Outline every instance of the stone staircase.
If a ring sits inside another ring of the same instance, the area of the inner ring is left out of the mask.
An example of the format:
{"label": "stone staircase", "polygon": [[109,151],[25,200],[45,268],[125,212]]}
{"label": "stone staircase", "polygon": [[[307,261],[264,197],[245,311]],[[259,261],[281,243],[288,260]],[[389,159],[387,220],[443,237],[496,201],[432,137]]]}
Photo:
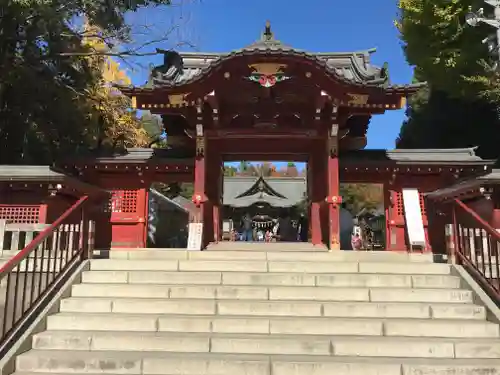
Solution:
{"label": "stone staircase", "polygon": [[111,259],[93,259],[91,269],[82,275],[82,283],[73,286],[71,297],[61,301],[60,312],[48,317],[46,330],[34,336],[31,350],[18,356],[16,362],[16,375],[55,374],[196,375],[500,375],[500,348],[499,325],[486,320],[486,308],[473,303],[473,292],[464,288],[460,278],[452,275],[450,265],[434,263],[425,255],[378,252],[281,251],[276,247],[269,251],[248,250],[191,252],[163,250],[151,251],[111,252]]}

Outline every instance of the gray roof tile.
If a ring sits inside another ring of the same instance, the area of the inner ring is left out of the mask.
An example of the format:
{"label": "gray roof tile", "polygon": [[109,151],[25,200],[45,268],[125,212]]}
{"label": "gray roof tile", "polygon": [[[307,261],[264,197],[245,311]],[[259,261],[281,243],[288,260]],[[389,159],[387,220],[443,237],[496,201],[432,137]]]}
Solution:
{"label": "gray roof tile", "polygon": [[406,149],[384,150],[378,150],[372,149],[347,152],[341,154],[340,163],[346,164],[364,162],[368,163],[393,162],[400,164],[438,164],[459,165],[463,164],[490,165],[495,162],[492,160],[485,160],[475,154],[476,148],[459,148],[455,149]]}
{"label": "gray roof tile", "polygon": [[[376,49],[371,49],[363,51],[343,53],[317,53],[296,49],[275,39],[270,29],[266,29],[260,39],[243,48],[226,53],[178,53],[174,51],[156,50],[164,55],[164,64],[153,68],[148,82],[145,87],[151,89],[155,87],[172,87],[190,83],[202,77],[209,71],[228,59],[238,56],[253,54],[259,54],[268,56],[275,55],[294,56],[303,58],[324,67],[328,71],[333,74],[340,80],[352,84],[365,85],[378,87],[390,85],[386,67],[382,68],[371,65],[370,56]],[[392,86],[388,89],[401,90],[424,85],[414,85]]]}
{"label": "gray roof tile", "polygon": [[[145,87],[149,88],[166,86],[168,87],[181,85],[190,83],[200,78],[207,72],[224,61],[236,56],[251,53],[260,54],[258,53],[273,54],[281,53],[285,55],[295,56],[299,56],[318,63],[334,74],[340,79],[350,83],[359,84],[366,84],[372,86],[378,86],[389,83],[385,77],[381,77],[381,68],[371,65],[369,61],[369,56],[372,50],[347,53],[318,53],[302,51],[290,48],[280,50],[272,49],[265,49],[259,47],[252,50],[247,47],[243,49],[227,53],[214,54],[208,53],[178,53],[182,58],[183,65],[178,69],[177,73],[166,79],[162,77],[161,81],[152,76]],[[412,87],[412,85],[392,86],[398,88],[407,88]]]}
{"label": "gray roof tile", "polygon": [[500,169],[494,169],[490,172],[478,177],[466,179],[456,183],[456,184],[427,193],[426,196],[431,199],[450,199],[454,197],[458,197],[461,193],[478,189],[483,186],[495,185],[500,183]]}
{"label": "gray roof tile", "polygon": [[173,164],[192,166],[194,162],[193,158],[188,155],[184,155],[182,151],[170,149],[150,148],[128,148],[125,152],[118,154],[86,158],[89,160],[94,160],[98,163],[104,164],[105,163],[145,163],[152,160],[162,160],[162,162],[170,162]]}
{"label": "gray roof tile", "polygon": [[[490,165],[494,164],[494,160],[485,160],[475,154],[476,148],[462,148],[458,149],[409,149],[381,150],[371,149],[341,152],[340,163],[344,165],[364,163],[372,164],[385,162],[406,165],[412,164],[451,165],[465,165],[469,164],[478,165]],[[172,149],[134,148],[128,148],[125,153],[106,156],[100,156],[94,159],[99,163],[143,163],[152,160],[170,161],[175,164],[191,166],[195,163],[192,156],[178,150]],[[256,176],[253,180],[257,180]]]}
{"label": "gray roof tile", "polygon": [[50,166],[22,165],[0,165],[0,181],[30,181],[37,180],[49,182],[61,182],[67,175],[53,170]]}
{"label": "gray roof tile", "polygon": [[245,207],[257,203],[267,203],[275,207],[291,207],[301,202],[305,197],[307,190],[306,178],[276,177],[266,177],[262,178],[276,194],[264,188],[263,190],[250,195],[244,194],[258,183],[261,177],[224,177],[224,184],[223,204],[235,207]]}

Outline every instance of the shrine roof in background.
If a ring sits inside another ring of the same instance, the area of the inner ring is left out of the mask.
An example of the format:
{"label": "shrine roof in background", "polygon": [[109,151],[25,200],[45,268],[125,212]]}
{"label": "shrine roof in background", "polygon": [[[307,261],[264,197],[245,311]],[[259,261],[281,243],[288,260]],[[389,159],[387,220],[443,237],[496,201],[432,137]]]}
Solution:
{"label": "shrine roof in background", "polygon": [[302,177],[224,177],[224,189],[223,204],[234,207],[245,207],[260,203],[266,203],[274,207],[291,207],[299,203],[306,197],[307,187],[306,178]]}

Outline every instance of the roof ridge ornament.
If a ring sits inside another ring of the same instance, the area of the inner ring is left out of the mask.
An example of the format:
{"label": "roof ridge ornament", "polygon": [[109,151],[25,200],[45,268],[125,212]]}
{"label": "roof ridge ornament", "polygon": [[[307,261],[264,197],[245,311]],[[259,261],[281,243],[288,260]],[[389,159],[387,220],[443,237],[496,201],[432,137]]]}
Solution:
{"label": "roof ridge ornament", "polygon": [[150,81],[157,85],[161,85],[170,84],[175,81],[175,79],[183,73],[184,65],[183,59],[181,55],[177,52],[173,50],[165,50],[157,48],[155,53],[163,54],[163,64],[156,66],[152,66],[150,73]]}
{"label": "roof ridge ornament", "polygon": [[261,38],[243,49],[244,50],[252,50],[250,51],[259,50],[293,50],[292,48],[284,44],[280,41],[276,39],[274,33],[271,28],[271,24],[270,21],[266,21],[264,30],[261,34]]}
{"label": "roof ridge ornament", "polygon": [[271,29],[271,24],[269,20],[267,20],[265,25],[265,29],[262,35],[261,41],[275,41],[274,34]]}

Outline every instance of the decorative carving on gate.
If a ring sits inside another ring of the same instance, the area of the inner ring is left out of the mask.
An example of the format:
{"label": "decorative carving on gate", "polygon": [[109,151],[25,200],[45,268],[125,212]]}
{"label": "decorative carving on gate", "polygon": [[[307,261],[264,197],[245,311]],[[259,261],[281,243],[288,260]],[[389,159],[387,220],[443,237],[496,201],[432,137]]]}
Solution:
{"label": "decorative carving on gate", "polygon": [[194,105],[194,102],[190,102],[186,100],[186,99],[190,93],[183,93],[179,94],[174,94],[168,95],[169,105],[169,106],[174,107],[185,107],[190,105]]}
{"label": "decorative carving on gate", "polygon": [[252,72],[250,76],[246,77],[248,80],[259,83],[263,87],[268,88],[273,87],[277,83],[290,79],[291,77],[285,74],[284,70],[287,68],[287,64],[275,63],[257,63],[257,64],[248,65]]}
{"label": "decorative carving on gate", "polygon": [[205,155],[205,141],[204,137],[196,137],[196,156],[199,157],[204,157]]}
{"label": "decorative carving on gate", "polygon": [[338,156],[338,138],[336,137],[329,137],[328,140],[328,151],[330,155],[330,157],[334,157]]}
{"label": "decorative carving on gate", "polygon": [[369,99],[369,97],[368,95],[356,94],[349,93],[347,94],[350,98],[347,102],[348,105],[351,106],[362,106],[367,104]]}

